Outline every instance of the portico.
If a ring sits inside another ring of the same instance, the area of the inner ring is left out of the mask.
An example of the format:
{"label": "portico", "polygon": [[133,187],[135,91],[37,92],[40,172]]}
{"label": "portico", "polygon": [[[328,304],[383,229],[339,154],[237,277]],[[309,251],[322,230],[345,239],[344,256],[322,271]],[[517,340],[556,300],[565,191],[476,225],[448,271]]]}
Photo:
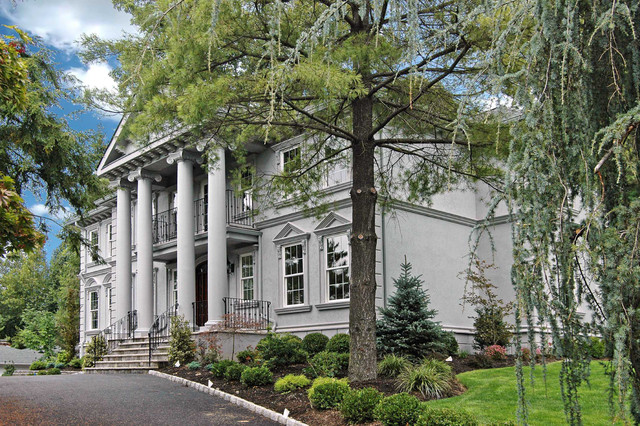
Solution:
{"label": "portico", "polygon": [[[225,310],[224,299],[229,296],[227,268],[228,198],[231,191],[227,190],[225,152],[221,147],[215,152],[216,162],[204,166],[206,176],[203,182],[201,169],[203,161],[201,154],[196,150],[180,147],[169,152],[160,150],[160,155],[136,163],[138,167],[133,170],[125,167],[111,183],[117,188],[116,205],[116,266],[115,289],[116,319],[131,317],[130,312],[135,312],[136,322],[136,335],[146,335],[156,317],[177,302],[178,314],[190,321],[196,321],[196,261],[206,249],[206,263],[199,262],[204,269],[197,278],[206,277],[204,292],[206,296],[206,306],[198,306],[200,322],[206,318],[204,326],[208,327],[222,321]],[[167,303],[159,302],[157,284],[154,280],[154,261],[174,265],[177,272],[175,300],[167,294]],[[167,193],[167,187],[173,188],[175,183],[175,205],[169,214],[157,213],[158,194]],[[160,215],[169,220],[168,227],[175,226],[175,232],[166,232],[159,237],[160,230],[167,228],[167,223],[158,223]],[[203,199],[194,200],[200,193],[195,184],[200,181],[207,184]],[[195,172],[199,172],[199,178],[195,178]],[[249,239],[257,242],[257,236]],[[207,241],[203,247],[203,237]]]}

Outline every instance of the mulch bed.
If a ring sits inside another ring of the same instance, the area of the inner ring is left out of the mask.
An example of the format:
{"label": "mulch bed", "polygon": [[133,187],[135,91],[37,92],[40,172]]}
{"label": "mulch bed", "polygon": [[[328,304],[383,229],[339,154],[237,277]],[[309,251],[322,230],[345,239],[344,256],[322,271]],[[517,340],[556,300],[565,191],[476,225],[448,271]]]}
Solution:
{"label": "mulch bed", "polygon": [[[346,425],[338,410],[316,410],[312,408],[309,402],[306,389],[302,389],[286,394],[281,394],[274,391],[273,385],[256,387],[247,387],[239,382],[216,378],[208,371],[203,368],[198,370],[190,370],[185,366],[179,367],[166,367],[160,370],[164,373],[181,377],[207,386],[209,379],[213,383],[212,387],[244,399],[282,414],[288,408],[291,417],[312,426],[319,425]],[[464,358],[454,358],[450,364],[455,374],[487,367],[485,362],[482,358],[471,355]],[[381,377],[374,381],[350,384],[352,388],[374,387],[386,396],[397,393],[395,379]],[[273,371],[274,381],[288,374],[301,374],[305,365],[290,365]],[[491,368],[506,367],[515,365],[515,357],[509,356],[506,360],[496,361],[491,361]],[[456,381],[449,397],[459,395],[466,391],[463,385]],[[419,392],[413,394],[421,400],[425,400]],[[378,421],[369,425],[381,425]]]}

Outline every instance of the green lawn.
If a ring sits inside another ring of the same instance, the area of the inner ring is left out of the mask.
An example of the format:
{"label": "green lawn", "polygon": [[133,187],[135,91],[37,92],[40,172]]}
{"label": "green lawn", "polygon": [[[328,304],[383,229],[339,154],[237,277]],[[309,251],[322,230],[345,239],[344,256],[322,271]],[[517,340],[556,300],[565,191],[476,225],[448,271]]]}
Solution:
{"label": "green lawn", "polygon": [[[483,422],[515,420],[517,404],[517,393],[514,367],[496,369],[480,370],[459,374],[458,378],[469,390],[461,396],[441,400],[428,402],[428,406],[464,409],[475,414]],[[534,375],[534,387],[530,381],[530,368],[525,368],[526,390],[530,402],[529,417],[529,425],[566,425],[558,378],[561,362],[548,364],[546,387],[542,377],[542,367],[536,367]],[[592,362],[590,384],[581,386],[580,394],[584,425],[611,425],[612,421],[609,412],[608,395],[609,378],[605,375],[603,366],[596,362]],[[620,420],[614,424],[624,424]]]}

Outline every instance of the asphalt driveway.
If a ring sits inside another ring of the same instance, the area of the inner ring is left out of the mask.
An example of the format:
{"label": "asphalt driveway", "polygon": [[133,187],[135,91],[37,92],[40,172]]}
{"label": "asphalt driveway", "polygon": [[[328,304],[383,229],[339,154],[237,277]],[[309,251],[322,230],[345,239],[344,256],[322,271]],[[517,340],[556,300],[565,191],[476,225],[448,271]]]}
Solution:
{"label": "asphalt driveway", "polygon": [[223,400],[164,379],[145,374],[99,375],[75,374],[77,375],[9,377],[0,377],[0,425],[21,425],[25,424],[52,425],[115,425],[233,425],[237,424],[258,425],[274,425],[278,423]]}

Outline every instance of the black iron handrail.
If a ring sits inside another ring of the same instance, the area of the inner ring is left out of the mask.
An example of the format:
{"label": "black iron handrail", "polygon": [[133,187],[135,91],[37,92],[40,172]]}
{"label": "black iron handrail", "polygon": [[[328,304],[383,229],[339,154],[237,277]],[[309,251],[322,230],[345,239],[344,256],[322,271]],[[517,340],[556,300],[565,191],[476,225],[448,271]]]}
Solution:
{"label": "black iron handrail", "polygon": [[165,312],[161,315],[157,316],[148,333],[149,347],[149,366],[151,363],[152,354],[158,347],[163,338],[169,337],[172,318],[177,317],[178,303],[172,306]]}
{"label": "black iron handrail", "polygon": [[270,306],[271,302],[260,300],[248,300],[237,298],[223,297],[225,307],[224,324],[226,328],[241,329],[252,329],[259,330],[268,328],[270,324]]}
{"label": "black iron handrail", "polygon": [[99,334],[104,340],[107,346],[107,353],[111,353],[124,339],[132,338],[137,327],[137,310],[128,311],[127,315],[116,321],[100,332]]}
{"label": "black iron handrail", "polygon": [[208,225],[207,223],[208,219],[207,204],[204,198],[194,201],[194,210],[195,232],[196,234],[208,231],[207,230]]}
{"label": "black iron handrail", "polygon": [[254,206],[253,196],[250,191],[246,191],[239,196],[234,190],[226,190],[226,220],[228,224],[239,225],[253,227],[256,213]]}
{"label": "black iron handrail", "polygon": [[177,237],[177,209],[173,208],[156,214],[153,219],[153,244],[171,241]]}

